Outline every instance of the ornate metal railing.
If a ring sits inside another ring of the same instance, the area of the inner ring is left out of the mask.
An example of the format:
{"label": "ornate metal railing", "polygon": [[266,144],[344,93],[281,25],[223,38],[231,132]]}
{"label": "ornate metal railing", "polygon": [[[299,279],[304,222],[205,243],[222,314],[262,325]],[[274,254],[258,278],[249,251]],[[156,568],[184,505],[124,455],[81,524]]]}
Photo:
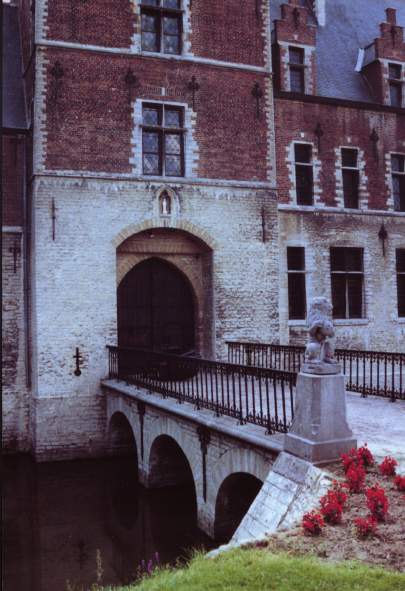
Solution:
{"label": "ornate metal railing", "polygon": [[[393,402],[397,399],[405,399],[405,353],[366,351],[346,349],[336,349],[336,356],[342,367],[343,371],[346,376],[346,387],[348,391],[361,393],[363,397],[370,395],[380,396],[390,398]],[[303,364],[305,347],[259,343],[237,342],[227,342],[229,362],[243,365],[274,369],[284,371],[298,372]]]}
{"label": "ornate metal railing", "polygon": [[190,402],[199,410],[203,408],[213,410],[217,416],[225,415],[236,418],[240,424],[251,423],[266,428],[266,433],[287,432],[293,420],[296,373],[246,365],[225,363],[142,350],[109,346],[109,377],[145,388],[151,393],[156,392],[166,397],[175,398],[179,403]]}

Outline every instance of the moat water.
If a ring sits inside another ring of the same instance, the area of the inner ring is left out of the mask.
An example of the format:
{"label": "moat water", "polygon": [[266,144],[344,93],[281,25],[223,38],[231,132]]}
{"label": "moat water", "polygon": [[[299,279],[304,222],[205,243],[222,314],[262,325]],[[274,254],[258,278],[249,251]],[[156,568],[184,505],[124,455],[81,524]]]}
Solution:
{"label": "moat water", "polygon": [[25,455],[3,458],[3,557],[2,590],[7,591],[64,591],[70,588],[76,591],[85,591],[101,577],[102,584],[123,584],[133,581],[147,565],[174,563],[178,560],[187,560],[193,548],[213,548],[213,542],[197,528],[194,486],[148,491],[139,485],[133,458],[116,458],[101,460],[46,463],[38,464]]}

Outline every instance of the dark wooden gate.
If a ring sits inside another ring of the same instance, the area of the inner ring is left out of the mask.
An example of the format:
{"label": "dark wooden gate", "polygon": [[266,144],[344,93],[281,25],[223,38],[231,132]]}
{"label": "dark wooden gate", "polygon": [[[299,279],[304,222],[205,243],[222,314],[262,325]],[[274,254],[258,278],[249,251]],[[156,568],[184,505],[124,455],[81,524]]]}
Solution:
{"label": "dark wooden gate", "polygon": [[120,347],[137,347],[180,354],[194,350],[195,344],[194,309],[193,296],[190,285],[185,277],[171,265],[159,259],[149,259],[136,266],[124,277],[118,288],[118,341]]}

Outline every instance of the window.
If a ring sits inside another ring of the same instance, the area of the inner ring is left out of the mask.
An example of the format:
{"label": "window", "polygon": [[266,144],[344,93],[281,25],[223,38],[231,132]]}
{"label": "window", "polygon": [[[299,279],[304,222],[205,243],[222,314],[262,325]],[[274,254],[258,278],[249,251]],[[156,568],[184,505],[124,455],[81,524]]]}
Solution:
{"label": "window", "polygon": [[306,293],[305,270],[305,249],[302,247],[287,247],[288,290],[289,319],[305,319],[306,315]]}
{"label": "window", "polygon": [[397,287],[398,307],[398,317],[405,317],[405,249],[397,249],[396,254]]}
{"label": "window", "polygon": [[391,159],[392,181],[393,190],[394,210],[399,211],[405,212],[405,155],[391,155]]}
{"label": "window", "polygon": [[305,80],[304,49],[300,48],[289,47],[289,59],[290,81],[290,88],[291,92],[296,92],[301,94],[305,93]]}
{"label": "window", "polygon": [[363,249],[359,248],[344,248],[338,247],[330,249],[331,278],[333,313],[333,317],[338,319],[351,318],[363,318]]}
{"label": "window", "polygon": [[302,205],[313,205],[313,177],[312,154],[312,146],[307,144],[295,144],[294,150],[295,154],[296,190],[297,200],[297,204]]}
{"label": "window", "polygon": [[389,81],[390,101],[390,105],[396,107],[402,107],[402,82],[401,78],[402,74],[402,69],[401,65],[397,64],[389,64]]}
{"label": "window", "polygon": [[358,158],[358,153],[357,149],[352,149],[344,148],[341,150],[342,166],[343,188],[344,202],[344,207],[358,209],[359,207],[359,181]]}
{"label": "window", "polygon": [[182,21],[181,0],[142,0],[141,9],[141,43],[143,51],[154,52],[158,52],[170,54],[180,54],[182,50],[181,44],[182,30]]}
{"label": "window", "polygon": [[184,176],[184,131],[183,127],[184,111],[182,108],[167,105],[143,104],[143,111],[142,137],[143,157],[143,174],[147,175],[170,176]]}

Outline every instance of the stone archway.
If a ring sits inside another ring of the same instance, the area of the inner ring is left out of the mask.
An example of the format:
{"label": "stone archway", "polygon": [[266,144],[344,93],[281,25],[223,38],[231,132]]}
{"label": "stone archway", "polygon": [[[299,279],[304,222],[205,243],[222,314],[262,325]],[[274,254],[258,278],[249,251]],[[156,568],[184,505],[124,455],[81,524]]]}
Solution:
{"label": "stone archway", "polygon": [[[117,265],[118,305],[120,290],[130,272],[139,264],[152,259],[157,259],[171,267],[173,278],[177,273],[177,277],[183,276],[188,282],[193,295],[193,302],[194,340],[189,349],[205,357],[210,357],[214,350],[213,304],[212,251],[203,241],[185,231],[169,228],[156,228],[143,231],[128,238],[117,247]],[[186,347],[181,351],[176,351],[174,346],[173,352],[186,352]],[[175,322],[172,327],[174,332],[181,329],[174,327]],[[179,279],[178,286],[182,283]],[[189,310],[192,305],[188,304]]]}

